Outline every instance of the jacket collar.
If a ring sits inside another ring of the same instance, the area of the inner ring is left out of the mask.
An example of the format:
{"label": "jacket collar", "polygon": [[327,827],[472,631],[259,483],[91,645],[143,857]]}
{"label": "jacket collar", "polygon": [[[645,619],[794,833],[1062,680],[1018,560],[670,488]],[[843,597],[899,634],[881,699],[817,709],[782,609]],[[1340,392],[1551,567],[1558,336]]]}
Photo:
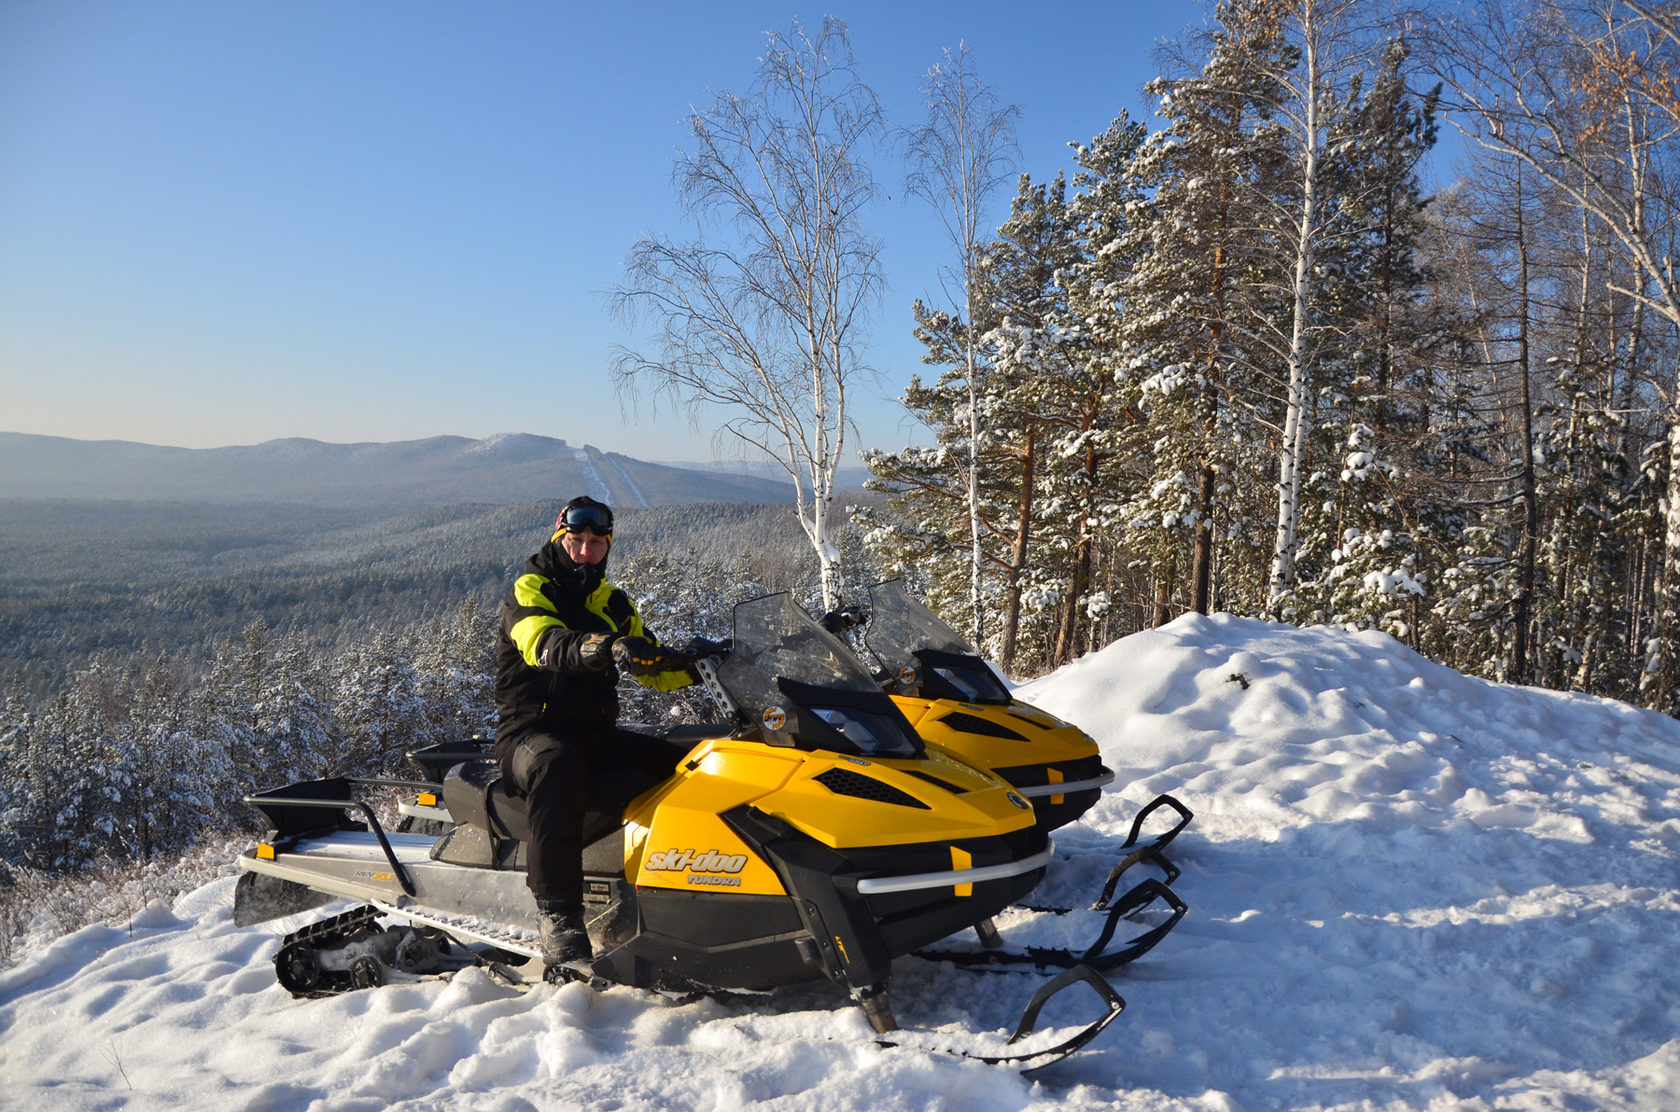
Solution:
{"label": "jacket collar", "polygon": [[559,540],[552,540],[528,560],[526,568],[527,572],[538,574],[565,586],[577,588],[586,596],[591,595],[605,580],[606,557],[597,565],[579,565],[568,556]]}

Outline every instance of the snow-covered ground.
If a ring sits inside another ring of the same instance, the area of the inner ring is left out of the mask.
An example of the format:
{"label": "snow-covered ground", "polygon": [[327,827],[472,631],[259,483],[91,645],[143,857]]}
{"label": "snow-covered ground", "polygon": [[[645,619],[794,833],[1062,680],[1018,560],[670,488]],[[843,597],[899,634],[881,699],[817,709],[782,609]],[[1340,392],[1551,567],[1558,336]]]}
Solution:
{"label": "snow-covered ground", "polygon": [[[758,1000],[678,1004],[627,988],[543,987],[519,994],[472,970],[447,983],[398,985],[316,1001],[295,1001],[275,983],[270,960],[291,920],[238,930],[231,923],[232,879],[219,880],[117,928],[95,927],[36,944],[0,978],[0,1107],[24,1109],[583,1109],[945,1110],[1008,1112],[1021,1109],[1680,1109],[1680,723],[1613,702],[1487,684],[1428,663],[1387,637],[1192,616],[1125,640],[1020,690],[1023,698],[1088,729],[1120,779],[1083,821],[1058,833],[1059,859],[1034,902],[1075,904],[1093,898],[1138,806],[1159,791],[1172,791],[1198,813],[1171,851],[1191,914],[1156,950],[1112,977],[1130,1007],[1089,1049],[1029,1080],[1010,1070],[878,1043],[860,1014],[827,985],[800,986]],[[895,965],[893,1006],[915,1042],[996,1049],[1041,974],[978,974],[910,957]],[[1061,922],[1012,910],[999,919],[1007,942],[1047,941]]]}

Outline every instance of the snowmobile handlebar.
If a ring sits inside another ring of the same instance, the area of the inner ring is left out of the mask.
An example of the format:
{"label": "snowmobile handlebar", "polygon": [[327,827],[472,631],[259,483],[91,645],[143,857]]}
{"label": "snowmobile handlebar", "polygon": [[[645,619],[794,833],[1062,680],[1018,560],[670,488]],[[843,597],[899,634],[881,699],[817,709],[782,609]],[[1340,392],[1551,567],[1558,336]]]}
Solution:
{"label": "snowmobile handlebar", "polygon": [[869,617],[867,610],[854,605],[848,605],[827,612],[818,619],[818,623],[825,630],[838,636],[842,636],[851,630],[866,623]]}
{"label": "snowmobile handlebar", "polygon": [[642,637],[623,637],[612,642],[611,657],[620,670],[634,676],[645,676],[664,672],[693,671],[700,661],[726,656],[731,648],[731,641],[717,641],[697,637],[682,645],[667,645]]}

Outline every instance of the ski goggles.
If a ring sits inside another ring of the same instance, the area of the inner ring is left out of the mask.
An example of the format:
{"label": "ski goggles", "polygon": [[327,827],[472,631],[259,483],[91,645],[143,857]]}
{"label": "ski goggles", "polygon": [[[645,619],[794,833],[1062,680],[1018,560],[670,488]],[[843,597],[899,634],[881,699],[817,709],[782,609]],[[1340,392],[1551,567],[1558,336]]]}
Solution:
{"label": "ski goggles", "polygon": [[613,523],[611,512],[604,507],[593,505],[581,505],[566,509],[562,514],[558,523],[559,528],[574,533],[587,530],[605,538],[611,535]]}

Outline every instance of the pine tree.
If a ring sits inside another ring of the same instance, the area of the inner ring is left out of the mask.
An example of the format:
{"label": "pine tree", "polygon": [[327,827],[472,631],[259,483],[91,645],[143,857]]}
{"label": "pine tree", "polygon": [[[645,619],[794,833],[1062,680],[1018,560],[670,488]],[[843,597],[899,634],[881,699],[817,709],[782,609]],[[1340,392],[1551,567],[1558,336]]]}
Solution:
{"label": "pine tree", "polygon": [[1281,93],[1276,73],[1288,67],[1289,51],[1252,2],[1219,4],[1203,63],[1183,76],[1157,79],[1146,86],[1167,125],[1141,145],[1130,174],[1154,189],[1147,202],[1138,206],[1123,244],[1134,265],[1121,285],[1123,372],[1131,383],[1142,419],[1135,448],[1143,472],[1125,506],[1127,524],[1154,587],[1153,623],[1166,622],[1182,607],[1206,613],[1217,597],[1242,610],[1258,588],[1254,569],[1260,526],[1248,493],[1268,486],[1255,465],[1266,434],[1256,417],[1267,396],[1255,328],[1278,315],[1276,296],[1264,285],[1267,268],[1277,249],[1277,232],[1268,218],[1267,199],[1283,189],[1284,140],[1274,112]]}
{"label": "pine tree", "polygon": [[[1022,612],[1064,597],[1065,573],[1049,570],[1074,543],[1045,540],[1033,559],[1035,540],[1041,530],[1068,530],[1062,507],[1041,505],[1045,453],[1058,428],[1078,425],[1078,408],[1069,397],[1086,342],[1082,325],[1071,319],[1064,282],[1081,256],[1061,177],[1039,185],[1023,174],[1008,218],[983,253],[974,302],[980,315],[974,323],[917,304],[917,335],[929,349],[925,361],[949,368],[932,386],[915,377],[903,398],[906,405],[935,435],[935,448],[868,454],[872,488],[888,493],[899,520],[872,535],[870,549],[885,569],[925,577],[931,604],[962,628],[958,600],[965,592],[953,578],[952,566],[971,546],[968,474],[970,428],[983,430],[972,456],[976,459],[985,593],[998,597],[1003,619],[983,647],[1012,669],[1020,649]],[[969,357],[985,363],[977,420],[970,422]]]}
{"label": "pine tree", "polygon": [[380,631],[351,646],[336,662],[330,715],[341,744],[334,763],[339,773],[366,776],[396,773],[402,769],[407,752],[447,739],[433,737],[428,728],[427,709],[418,696],[415,670],[394,634]]}

